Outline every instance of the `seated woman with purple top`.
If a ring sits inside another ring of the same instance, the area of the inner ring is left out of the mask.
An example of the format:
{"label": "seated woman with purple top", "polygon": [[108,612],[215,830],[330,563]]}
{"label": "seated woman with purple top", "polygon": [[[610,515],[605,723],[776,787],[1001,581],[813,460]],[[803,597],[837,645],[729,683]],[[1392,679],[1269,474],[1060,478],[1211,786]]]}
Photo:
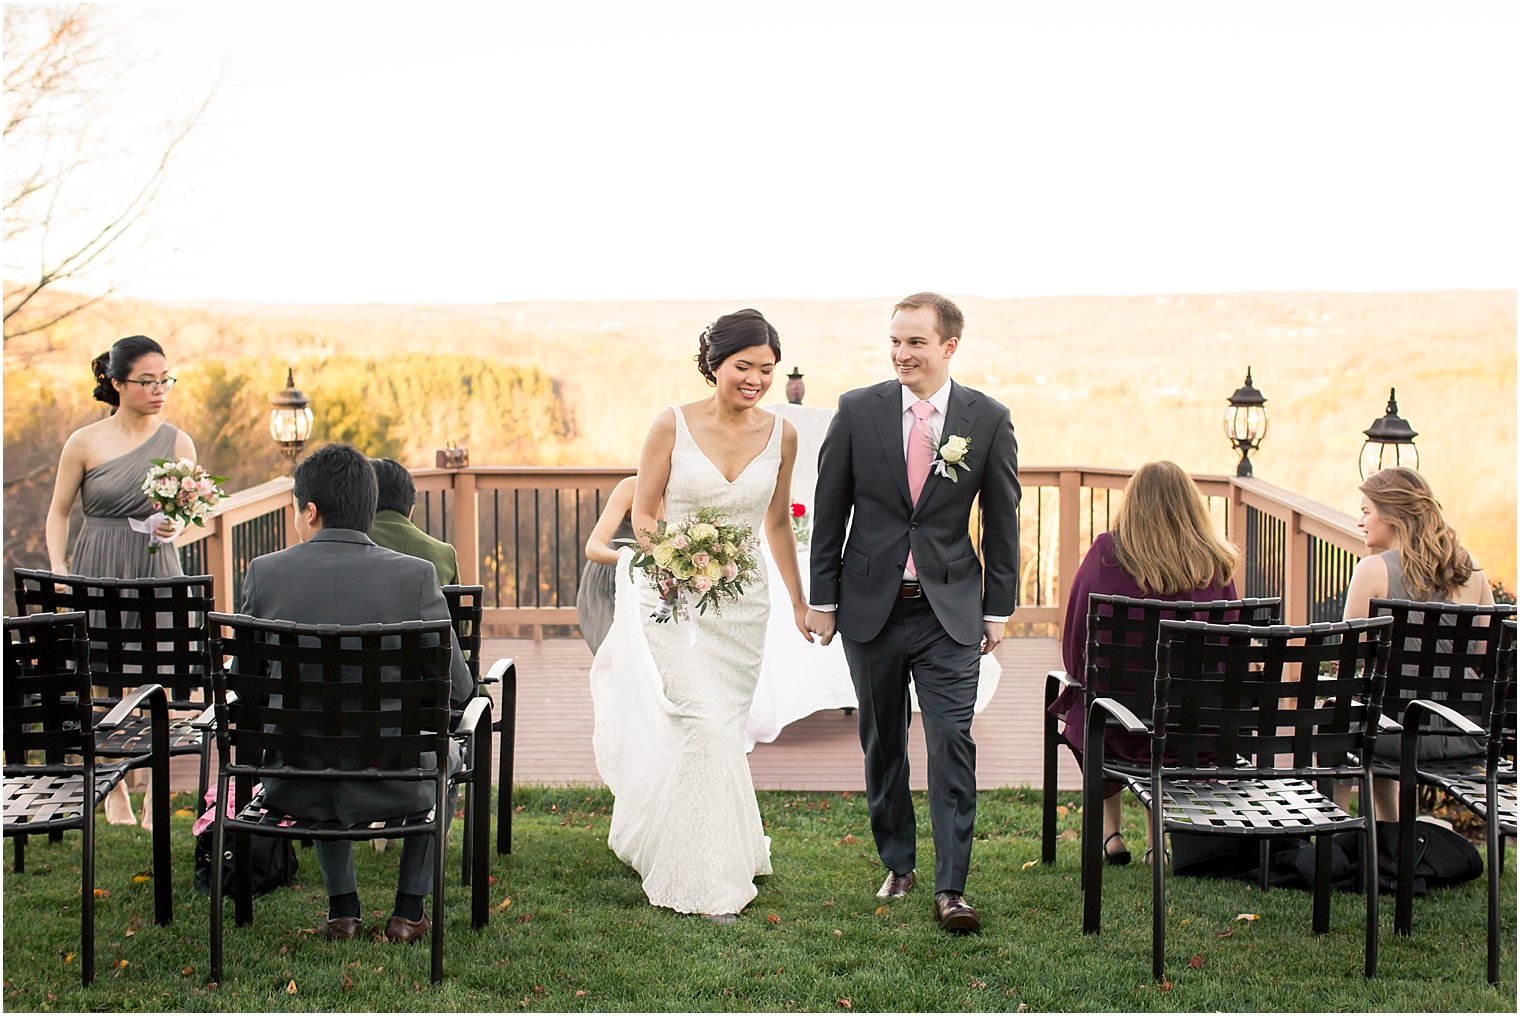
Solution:
{"label": "seated woman with purple top", "polygon": [[[1075,576],[1067,604],[1063,640],[1063,660],[1068,675],[1085,682],[1089,593],[1106,594],[1140,598],[1205,601],[1237,598],[1232,579],[1238,552],[1216,534],[1197,486],[1179,466],[1167,460],[1144,464],[1131,478],[1109,532],[1097,535]],[[1103,821],[1105,861],[1124,865],[1131,859],[1120,831],[1120,783],[1106,782]],[[1080,764],[1085,728],[1084,695],[1079,689],[1066,689],[1051,707],[1051,713],[1064,721],[1063,737],[1075,750]],[[1149,738],[1110,731],[1105,738],[1106,757],[1141,765],[1149,764]]]}

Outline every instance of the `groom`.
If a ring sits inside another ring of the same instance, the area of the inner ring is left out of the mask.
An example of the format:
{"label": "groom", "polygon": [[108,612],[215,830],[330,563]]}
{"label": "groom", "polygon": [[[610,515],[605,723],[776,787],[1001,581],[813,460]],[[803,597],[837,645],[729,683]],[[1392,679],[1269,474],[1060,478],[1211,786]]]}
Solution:
{"label": "groom", "polygon": [[[935,915],[944,931],[977,932],[980,918],[964,898],[975,816],[975,746],[970,734],[981,656],[995,649],[1014,606],[1019,553],[1017,447],[1008,409],[985,395],[951,381],[948,367],[961,339],[964,318],[954,303],[936,293],[919,293],[896,304],[889,329],[895,379],[844,394],[820,450],[811,555],[811,602],[806,624],[826,644],[840,633],[859,702],[859,727],[873,835],[887,874],[878,896],[901,899],[916,883],[915,817],[910,795],[907,750],[910,674],[917,690],[927,742],[929,803],[935,849]],[[982,560],[971,536],[970,510],[980,496]]]}

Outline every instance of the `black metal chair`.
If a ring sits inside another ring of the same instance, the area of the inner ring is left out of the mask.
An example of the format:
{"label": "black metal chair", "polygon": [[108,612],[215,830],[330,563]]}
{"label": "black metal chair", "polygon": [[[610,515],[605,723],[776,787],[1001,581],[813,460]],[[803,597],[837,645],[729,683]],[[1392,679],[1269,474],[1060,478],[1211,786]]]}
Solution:
{"label": "black metal chair", "polygon": [[[431,980],[442,980],[444,882],[448,785],[489,778],[489,767],[473,763],[490,757],[490,702],[481,696],[472,699],[455,729],[473,740],[467,766],[449,776],[451,623],[439,620],[353,626],[307,625],[212,613],[212,657],[218,755],[218,801],[234,800],[234,818],[218,807],[213,828],[213,856],[224,856],[226,833],[234,833],[234,906],[237,925],[252,922],[252,897],[247,845],[248,834],[327,840],[367,840],[429,834],[435,839]],[[249,800],[253,781],[262,779],[427,782],[434,786],[434,808],[375,825],[316,821],[264,811],[262,796]],[[473,793],[472,925],[483,928],[488,921],[487,871],[488,792]],[[211,978],[223,980],[223,894],[221,880],[212,879]]]}
{"label": "black metal chair", "polygon": [[497,722],[493,728],[499,737],[498,751],[497,854],[510,854],[513,807],[513,788],[515,749],[515,722],[517,711],[518,688],[515,661],[509,657],[500,658],[492,664],[485,676],[481,676],[481,654],[484,586],[449,585],[443,588],[463,654],[482,695],[489,695],[489,686],[500,683],[501,688]]}
{"label": "black metal chair", "polygon": [[[1397,934],[1411,934],[1418,785],[1439,788],[1482,816],[1486,805],[1484,748],[1475,744],[1472,756],[1418,759],[1420,737],[1443,734],[1486,739],[1495,705],[1495,690],[1499,682],[1500,622],[1516,613],[1513,604],[1475,605],[1376,598],[1370,601],[1369,614],[1393,618],[1384,714],[1402,725],[1399,762],[1383,757],[1374,757],[1374,775],[1399,781],[1399,876],[1394,925]],[[1514,785],[1514,769],[1512,764],[1497,773],[1501,784]]]}
{"label": "black metal chair", "polygon": [[[91,649],[90,661],[95,709],[105,713],[146,680],[163,686],[170,711],[168,754],[198,756],[197,808],[208,789],[212,719],[210,705],[207,615],[214,609],[214,586],[212,576],[127,580],[75,576],[19,568],[14,570],[17,609],[24,614],[48,614],[60,611],[87,611]],[[97,739],[96,756],[105,759],[145,759],[150,750],[150,723],[146,716],[128,716],[117,728]],[[154,794],[153,824],[168,820],[168,794]]]}
{"label": "black metal chair", "polygon": [[[1155,651],[1161,619],[1195,620],[1216,623],[1275,624],[1281,622],[1281,597],[1210,601],[1173,601],[1091,593],[1087,607],[1086,675],[1078,677],[1061,670],[1050,671],[1046,677],[1043,743],[1042,863],[1054,864],[1056,856],[1058,746],[1066,743],[1050,710],[1063,688],[1084,689],[1084,715],[1098,696],[1115,699],[1140,718],[1151,716],[1155,673]],[[1117,774],[1145,775],[1149,770],[1110,760],[1105,764]],[[1083,837],[1091,831],[1101,830],[1101,816],[1083,811]]]}
{"label": "black metal chair", "polygon": [[[3,684],[4,767],[3,834],[14,839],[15,871],[24,872],[27,835],[81,829],[81,979],[86,986],[94,980],[95,812],[110,790],[124,778],[128,763],[96,764],[96,733],[109,736],[141,706],[149,708],[156,746],[166,744],[168,720],[164,690],[156,684],[143,685],[98,722],[91,707],[88,628],[83,611],[4,619],[5,653]],[[167,925],[172,921],[172,882],[170,860],[169,824],[166,819],[152,830],[154,924]],[[161,749],[151,754],[155,793],[167,800],[168,757]]]}
{"label": "black metal chair", "polygon": [[[1317,935],[1329,932],[1331,833],[1361,829],[1363,890],[1366,900],[1365,977],[1377,974],[1378,895],[1375,808],[1372,803],[1371,751],[1379,722],[1390,618],[1301,626],[1212,625],[1193,621],[1163,621],[1157,650],[1154,712],[1149,727],[1118,701],[1101,697],[1093,703],[1091,719],[1110,717],[1130,732],[1152,737],[1149,776],[1125,778],[1150,812],[1150,833],[1158,850],[1167,831],[1251,837],[1312,836],[1316,841],[1317,857],[1312,926]],[[1089,813],[1101,805],[1103,723],[1092,722],[1087,731],[1083,805]],[[1084,933],[1099,931],[1101,846],[1085,843]],[[1153,977],[1162,980],[1165,931],[1164,863],[1153,863]],[[1358,780],[1363,804],[1360,815],[1344,813],[1317,783]]]}
{"label": "black metal chair", "polygon": [[[1421,784],[1433,786],[1485,820],[1488,851],[1488,981],[1498,983],[1498,892],[1503,863],[1503,837],[1516,835],[1515,621],[1503,617],[1514,612],[1514,605],[1477,606],[1373,599],[1371,611],[1391,616],[1394,622],[1389,684],[1398,687],[1398,697],[1385,699],[1385,713],[1403,702],[1399,765],[1399,865],[1396,892],[1395,931],[1408,936],[1412,929],[1415,853],[1416,789]],[[1426,721],[1435,719],[1448,725],[1439,732],[1485,739],[1483,755],[1440,759],[1419,759],[1419,737],[1432,732]],[[1391,767],[1381,762],[1373,771],[1388,776]]]}

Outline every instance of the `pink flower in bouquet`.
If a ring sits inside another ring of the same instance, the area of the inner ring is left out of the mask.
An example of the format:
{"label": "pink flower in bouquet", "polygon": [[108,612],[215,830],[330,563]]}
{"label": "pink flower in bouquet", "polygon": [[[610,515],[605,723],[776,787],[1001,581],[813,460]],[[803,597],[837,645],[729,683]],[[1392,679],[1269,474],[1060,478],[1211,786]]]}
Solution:
{"label": "pink flower in bouquet", "polygon": [[731,581],[737,577],[738,573],[738,566],[733,563],[729,563],[722,566],[722,573],[724,580]]}
{"label": "pink flower in bouquet", "polygon": [[689,544],[687,537],[683,534],[678,534],[673,539],[672,544],[677,549],[685,549]]}
{"label": "pink flower in bouquet", "polygon": [[215,483],[209,477],[205,477],[199,481],[198,487],[200,495],[208,495],[215,491],[216,487]]}
{"label": "pink flower in bouquet", "polygon": [[711,581],[705,575],[698,575],[692,581],[693,587],[699,592],[705,593],[711,589],[712,585]]}
{"label": "pink flower in bouquet", "polygon": [[191,476],[186,476],[181,479],[179,486],[183,491],[194,491],[198,489],[198,482]]}
{"label": "pink flower in bouquet", "polygon": [[699,551],[692,555],[692,563],[695,568],[702,569],[706,567],[710,560],[710,556],[707,552]]}

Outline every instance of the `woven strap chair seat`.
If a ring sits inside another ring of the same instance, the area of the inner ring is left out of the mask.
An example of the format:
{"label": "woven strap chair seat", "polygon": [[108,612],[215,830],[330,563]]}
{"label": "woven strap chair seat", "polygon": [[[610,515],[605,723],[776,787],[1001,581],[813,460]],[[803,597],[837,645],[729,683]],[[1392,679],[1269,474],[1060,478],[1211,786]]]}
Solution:
{"label": "woven strap chair seat", "polygon": [[[1472,760],[1449,760],[1441,762],[1422,762],[1419,766],[1419,774],[1422,781],[1441,788],[1480,817],[1488,820],[1487,791],[1483,759]],[[1507,764],[1500,767],[1497,774],[1498,820],[1506,835],[1514,835],[1517,819],[1517,794],[1515,768],[1513,762],[1505,760]]]}
{"label": "woven strap chair seat", "polygon": [[256,826],[265,831],[274,828],[283,830],[287,835],[318,838],[324,838],[324,834],[341,834],[341,838],[353,840],[384,838],[399,838],[413,832],[429,832],[428,826],[433,820],[433,810],[387,819],[373,823],[365,822],[351,825],[335,821],[320,821],[306,820],[269,811],[264,804],[264,796],[261,791],[228,822],[228,830],[246,825]]}
{"label": "woven strap chair seat", "polygon": [[[107,735],[97,737],[96,750],[98,756],[111,757],[135,757],[148,755],[152,751],[150,717],[138,715],[127,718]],[[176,719],[171,717],[169,731],[169,755],[200,754],[207,735],[205,728],[195,726],[189,718]]]}
{"label": "woven strap chair seat", "polygon": [[[4,777],[3,819],[6,829],[13,834],[33,830],[44,832],[54,828],[77,827],[82,819],[85,803],[83,773],[76,772],[56,775],[46,774]],[[92,810],[124,776],[125,768],[117,766],[97,766],[95,774],[95,792],[88,805]]]}
{"label": "woven strap chair seat", "polygon": [[[1307,780],[1166,780],[1163,800],[1167,828],[1202,833],[1227,833],[1235,835],[1307,835],[1357,827],[1359,820],[1341,809]],[[1127,781],[1146,808],[1151,808],[1154,795],[1148,778]]]}

